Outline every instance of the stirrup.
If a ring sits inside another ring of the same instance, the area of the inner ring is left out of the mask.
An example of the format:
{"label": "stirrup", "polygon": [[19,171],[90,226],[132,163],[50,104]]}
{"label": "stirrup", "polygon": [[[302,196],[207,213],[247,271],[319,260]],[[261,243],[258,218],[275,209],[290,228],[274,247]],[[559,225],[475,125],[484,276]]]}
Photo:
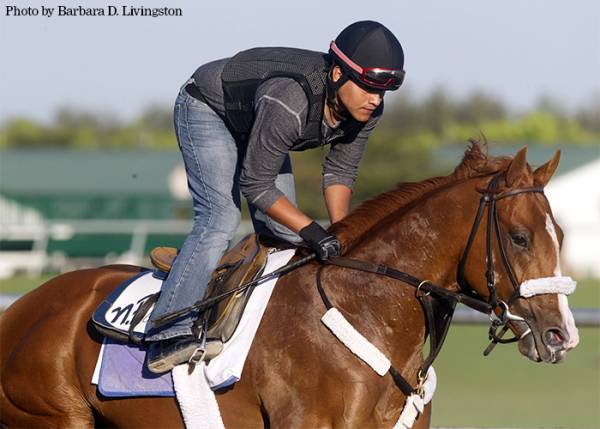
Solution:
{"label": "stirrup", "polygon": [[[202,326],[201,330],[199,334],[200,342],[199,346],[196,348],[188,360],[188,364],[194,365],[199,363],[203,360],[206,353],[207,333],[208,321],[205,317],[201,325]],[[195,324],[195,328],[197,329],[199,325]]]}
{"label": "stirrup", "polygon": [[194,365],[199,363],[203,361],[209,361],[219,355],[223,351],[224,345],[219,339],[207,340],[204,346],[205,347],[199,346],[190,357],[188,361],[189,365]]}

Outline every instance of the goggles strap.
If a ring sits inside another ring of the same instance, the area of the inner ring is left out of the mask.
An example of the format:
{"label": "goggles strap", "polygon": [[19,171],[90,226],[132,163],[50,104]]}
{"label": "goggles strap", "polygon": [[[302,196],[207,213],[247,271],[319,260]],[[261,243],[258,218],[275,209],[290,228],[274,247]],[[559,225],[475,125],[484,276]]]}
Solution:
{"label": "goggles strap", "polygon": [[338,48],[334,41],[332,41],[330,45],[330,48],[339,58],[341,60],[349,67],[356,71],[359,74],[363,72],[363,68],[357,64],[355,63]]}

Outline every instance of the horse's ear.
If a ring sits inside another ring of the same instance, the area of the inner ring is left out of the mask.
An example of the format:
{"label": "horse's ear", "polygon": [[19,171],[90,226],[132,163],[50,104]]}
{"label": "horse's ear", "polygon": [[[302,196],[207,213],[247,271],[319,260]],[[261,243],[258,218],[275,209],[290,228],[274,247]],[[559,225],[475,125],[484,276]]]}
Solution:
{"label": "horse's ear", "polygon": [[555,172],[558,166],[561,152],[557,150],[552,158],[547,162],[541,166],[536,169],[533,174],[534,176],[534,185],[544,187],[549,181]]}
{"label": "horse's ear", "polygon": [[524,179],[527,172],[527,160],[526,162],[527,147],[523,147],[523,148],[519,150],[512,160],[506,173],[506,186],[511,187],[516,184],[521,180]]}

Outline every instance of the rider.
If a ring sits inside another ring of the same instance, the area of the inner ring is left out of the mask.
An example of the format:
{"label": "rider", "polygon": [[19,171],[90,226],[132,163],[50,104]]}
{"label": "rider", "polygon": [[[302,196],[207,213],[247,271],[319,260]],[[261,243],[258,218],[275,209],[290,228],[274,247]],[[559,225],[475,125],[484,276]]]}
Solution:
{"label": "rider", "polygon": [[[183,157],[194,210],[193,229],[185,241],[163,285],[160,297],[151,316],[151,321],[191,305],[203,297],[211,276],[240,222],[240,190],[247,200],[256,233],[273,235],[296,244],[304,241],[322,261],[339,254],[341,246],[338,239],[297,208],[289,151],[320,147],[330,143],[331,148],[323,163],[323,192],[331,223],[339,221],[348,213],[351,193],[366,142],[383,112],[384,91],[399,89],[404,77],[404,54],[400,43],[384,25],[371,21],[359,21],[345,28],[331,44],[328,54],[292,48],[259,48],[243,51],[232,57],[211,62],[199,67],[181,89],[175,104],[174,119],[177,140]],[[197,315],[192,313],[157,329],[150,322],[146,338],[150,343],[147,360],[149,370],[159,373],[170,370],[174,366],[189,360],[202,344],[191,328]]]}

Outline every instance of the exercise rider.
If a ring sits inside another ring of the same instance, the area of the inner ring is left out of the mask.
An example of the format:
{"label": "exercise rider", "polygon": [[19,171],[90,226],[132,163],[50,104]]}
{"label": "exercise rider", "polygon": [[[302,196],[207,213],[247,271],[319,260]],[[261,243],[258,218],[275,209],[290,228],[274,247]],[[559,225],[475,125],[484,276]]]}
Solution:
{"label": "exercise rider", "polygon": [[[357,170],[368,138],[383,112],[384,91],[399,89],[404,77],[404,54],[400,43],[386,27],[374,21],[360,21],[346,27],[330,45],[328,54],[292,48],[259,48],[243,51],[232,57],[211,62],[199,67],[180,91],[175,104],[174,121],[177,140],[183,157],[194,210],[193,228],[184,243],[162,288],[160,297],[151,315],[151,322],[162,316],[185,308],[203,297],[212,273],[228,246],[240,222],[240,191],[247,200],[256,233],[273,235],[298,245],[303,241],[323,260],[340,253],[340,243],[334,236],[297,208],[289,152],[331,145],[323,164],[323,191],[331,223],[346,217]],[[149,323],[146,339],[150,344],[147,357],[148,369],[159,374],[189,360],[202,344],[192,325],[198,315],[193,313],[158,328]]]}

